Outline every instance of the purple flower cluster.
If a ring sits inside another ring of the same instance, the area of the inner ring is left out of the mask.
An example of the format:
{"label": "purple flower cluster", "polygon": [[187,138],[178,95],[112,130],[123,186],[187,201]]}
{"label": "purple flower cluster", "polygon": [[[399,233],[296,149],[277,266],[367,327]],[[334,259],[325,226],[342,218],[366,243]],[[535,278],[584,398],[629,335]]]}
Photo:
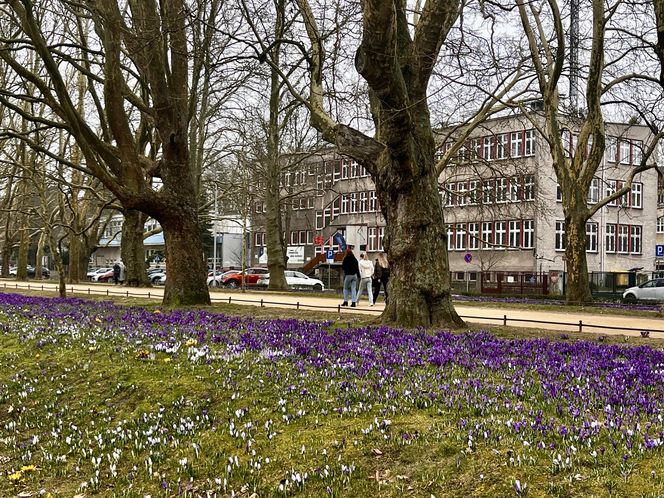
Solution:
{"label": "purple flower cluster", "polygon": [[[370,422],[354,437],[371,442],[377,437],[395,444],[425,444],[427,433],[393,426],[389,418],[420,411],[447,422],[468,452],[480,445],[502,450],[519,442],[519,450],[508,450],[506,465],[549,458],[548,464],[558,472],[572,469],[575,460],[600,461],[605,455],[618,455],[621,462],[648,452],[661,452],[664,447],[664,351],[645,346],[630,347],[587,341],[568,342],[545,339],[503,339],[486,332],[456,334],[444,331],[404,330],[387,327],[339,328],[328,322],[308,322],[292,319],[241,318],[202,310],[160,311],[73,299],[49,299],[0,294],[0,334],[13,334],[38,346],[77,343],[92,345],[106,341],[118,352],[127,351],[132,359],[138,350],[148,352],[140,358],[167,354],[169,361],[208,365],[220,378],[228,380],[238,404],[228,404],[229,414],[218,415],[219,429],[242,441],[252,458],[231,460],[225,479],[231,479],[237,467],[259,468],[271,460],[261,442],[279,437],[279,428],[309,417],[324,421],[328,417],[369,417]],[[290,473],[281,487],[302,486],[309,478],[327,479],[328,473],[320,469]],[[343,464],[335,475],[349,479],[355,466]],[[346,441],[323,448],[325,452],[344,447]],[[250,417],[264,417],[258,425]],[[302,459],[308,453],[302,445]]]}

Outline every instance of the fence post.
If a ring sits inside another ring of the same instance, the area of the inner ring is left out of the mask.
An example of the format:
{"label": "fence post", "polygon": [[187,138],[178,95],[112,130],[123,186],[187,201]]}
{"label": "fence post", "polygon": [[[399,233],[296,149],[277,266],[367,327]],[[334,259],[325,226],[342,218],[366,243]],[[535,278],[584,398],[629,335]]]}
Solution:
{"label": "fence post", "polygon": [[109,295],[109,289],[106,289],[106,293],[108,297]]}
{"label": "fence post", "polygon": [[507,315],[504,315],[503,320],[503,326],[505,326],[506,328],[507,324]]}
{"label": "fence post", "polygon": [[263,300],[263,299],[262,297],[260,303],[261,307],[264,307]]}
{"label": "fence post", "polygon": [[150,299],[151,298],[151,294],[149,290],[148,295],[148,299]]}
{"label": "fence post", "polygon": [[296,304],[296,309],[299,310],[300,305],[299,300]]}
{"label": "fence post", "polygon": [[581,334],[582,330],[582,320],[579,320],[579,331]]}
{"label": "fence post", "polygon": [[231,296],[229,296],[228,299],[228,303],[231,304]]}

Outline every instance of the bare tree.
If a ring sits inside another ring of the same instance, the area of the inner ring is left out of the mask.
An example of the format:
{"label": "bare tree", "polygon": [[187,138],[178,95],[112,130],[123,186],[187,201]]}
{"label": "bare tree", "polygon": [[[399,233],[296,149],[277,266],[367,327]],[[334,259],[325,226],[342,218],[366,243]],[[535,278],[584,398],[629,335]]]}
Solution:
{"label": "bare tree", "polygon": [[[564,15],[555,1],[529,2],[517,0],[518,11],[525,34],[543,102],[543,120],[533,114],[533,123],[544,138],[552,155],[554,169],[562,194],[566,241],[567,279],[566,298],[568,302],[586,302],[592,300],[589,283],[586,256],[586,223],[602,207],[630,192],[634,176],[654,166],[652,157],[662,133],[656,128],[641,153],[642,159],[630,172],[623,187],[593,204],[588,204],[588,194],[591,184],[603,160],[607,137],[603,109],[607,102],[616,103],[612,98],[617,88],[628,83],[632,85],[639,81],[650,81],[653,77],[638,73],[640,68],[623,68],[619,62],[632,60],[627,55],[640,48],[638,43],[619,44],[622,40],[612,39],[612,56],[607,60],[607,32],[613,19],[624,5],[622,1],[608,6],[601,0],[589,0],[589,6],[592,12],[592,23],[585,80],[585,109],[570,108],[564,113],[559,89],[568,55],[565,30],[563,24]],[[576,146],[570,152],[570,144],[565,144],[565,138],[572,130],[579,130]]]}

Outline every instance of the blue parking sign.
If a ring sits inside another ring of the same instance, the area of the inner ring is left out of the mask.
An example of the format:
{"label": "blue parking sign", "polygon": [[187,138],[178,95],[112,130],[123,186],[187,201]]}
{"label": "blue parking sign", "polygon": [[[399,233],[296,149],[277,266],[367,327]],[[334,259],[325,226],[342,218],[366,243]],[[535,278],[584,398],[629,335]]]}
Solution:
{"label": "blue parking sign", "polygon": [[664,245],[656,245],[656,257],[664,257]]}
{"label": "blue parking sign", "polygon": [[331,260],[335,259],[334,258],[334,252],[332,249],[328,249],[327,251],[326,249],[326,259]]}

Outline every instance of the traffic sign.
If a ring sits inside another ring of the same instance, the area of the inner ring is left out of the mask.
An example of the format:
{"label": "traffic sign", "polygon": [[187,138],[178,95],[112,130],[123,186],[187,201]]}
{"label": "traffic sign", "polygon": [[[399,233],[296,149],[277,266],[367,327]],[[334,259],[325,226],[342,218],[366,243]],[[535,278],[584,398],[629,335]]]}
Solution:
{"label": "traffic sign", "polygon": [[471,263],[472,259],[472,254],[470,253],[466,253],[464,257],[465,262],[467,263]]}
{"label": "traffic sign", "polygon": [[664,257],[664,245],[656,245],[656,257]]}
{"label": "traffic sign", "polygon": [[334,260],[334,252],[332,249],[328,249],[327,251],[326,249],[326,259],[329,260]]}

